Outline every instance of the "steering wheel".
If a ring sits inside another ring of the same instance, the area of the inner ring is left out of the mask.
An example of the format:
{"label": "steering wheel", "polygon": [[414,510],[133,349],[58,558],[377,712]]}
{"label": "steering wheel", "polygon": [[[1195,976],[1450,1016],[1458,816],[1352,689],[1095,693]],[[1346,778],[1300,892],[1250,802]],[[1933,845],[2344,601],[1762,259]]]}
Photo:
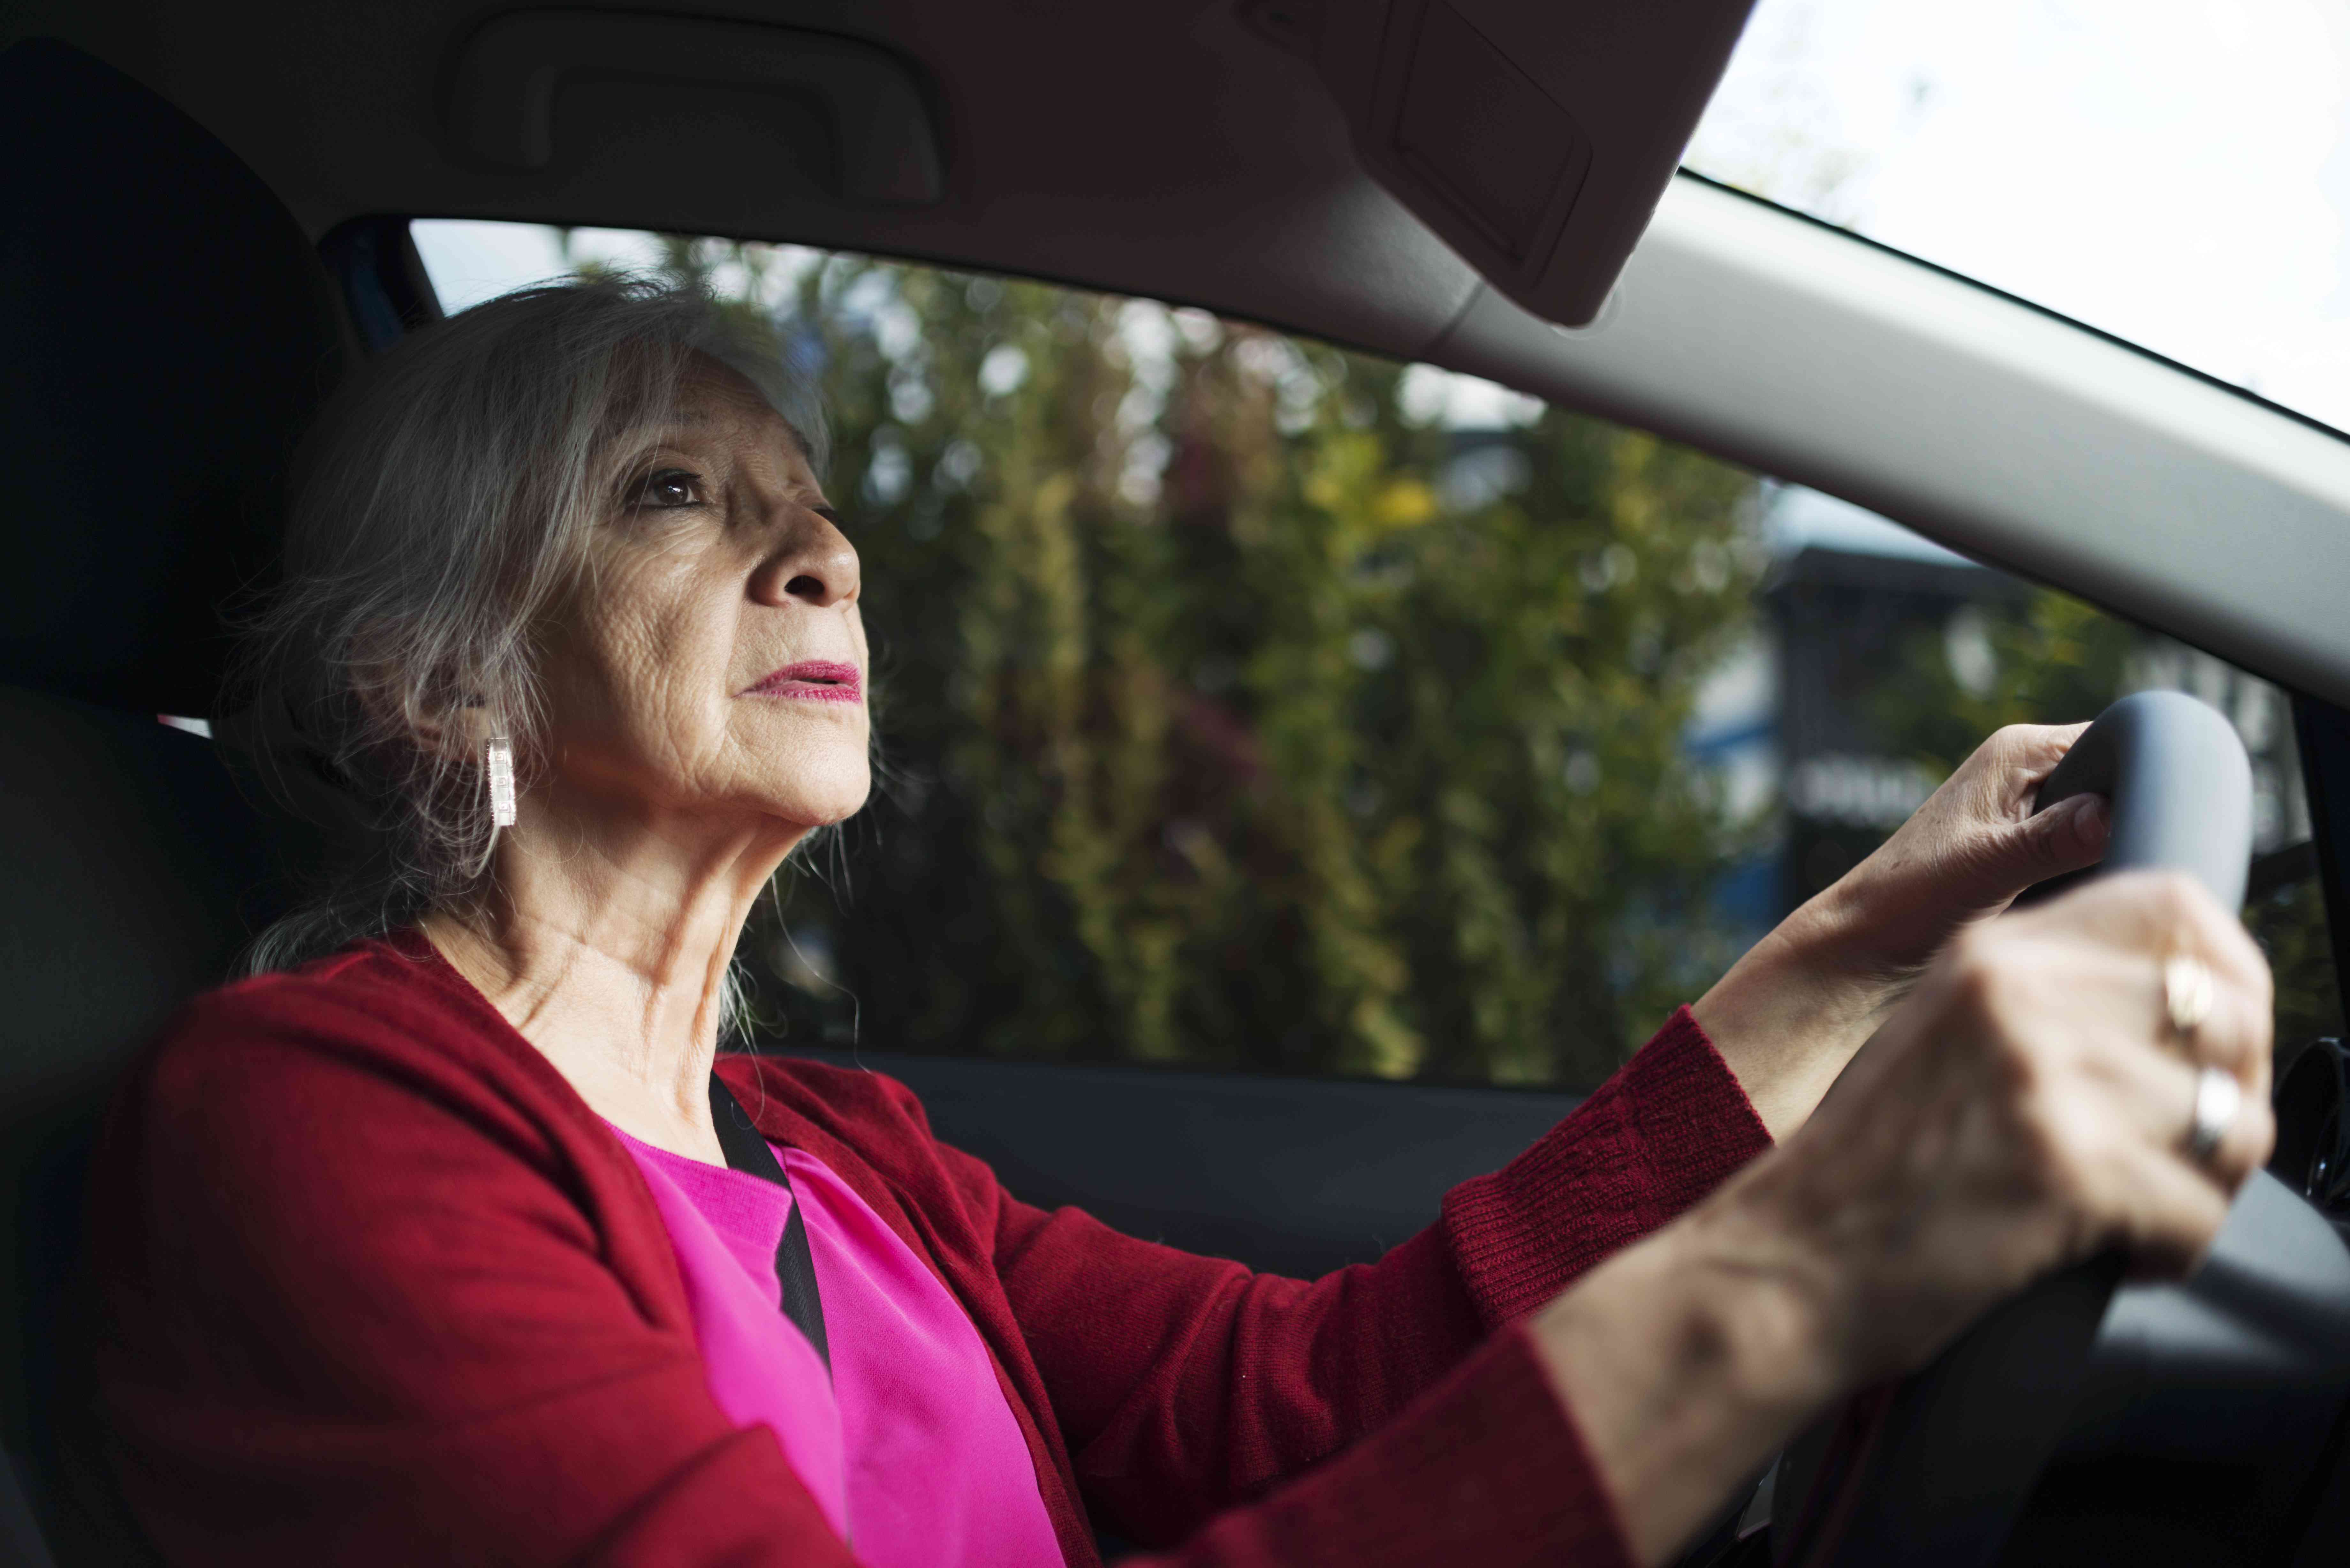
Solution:
{"label": "steering wheel", "polygon": [[[2117,1253],[2060,1271],[1995,1309],[1918,1374],[1855,1397],[1790,1446],[1777,1470],[1772,1501],[1773,1563],[1795,1568],[1868,1568],[1898,1562],[1910,1568],[1981,1568],[1994,1559],[2071,1419],[2090,1354],[2124,1271]],[[2107,852],[2095,875],[2133,868],[2164,868],[2195,875],[2228,909],[2241,906],[2252,836],[2250,763],[2232,726],[2212,708],[2178,692],[2148,691],[2121,699],[2103,712],[2040,789],[2035,811],[2084,792],[2105,793],[2113,804]]]}

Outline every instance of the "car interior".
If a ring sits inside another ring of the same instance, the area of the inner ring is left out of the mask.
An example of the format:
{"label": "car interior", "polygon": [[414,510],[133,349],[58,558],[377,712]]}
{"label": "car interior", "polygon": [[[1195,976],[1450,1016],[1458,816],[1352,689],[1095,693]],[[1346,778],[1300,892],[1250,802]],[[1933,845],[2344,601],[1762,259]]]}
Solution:
{"label": "car interior", "polygon": [[[2293,850],[2324,893],[2340,968],[2350,786],[2350,632],[2335,564],[2350,517],[2350,438],[2106,336],[1675,168],[1746,21],[1748,0],[1544,6],[1511,0],[1146,0],[1128,6],[798,0],[576,8],[22,0],[0,26],[0,433],[15,455],[0,623],[0,954],[12,1000],[0,1055],[0,1552],[23,1563],[109,1563],[136,1532],[89,1514],[60,1460],[60,1334],[72,1314],[78,1194],[98,1116],[124,1063],[185,997],[220,980],[324,847],[229,747],[156,719],[215,714],[236,609],[267,585],[291,452],[339,378],[443,312],[411,221],[456,219],[770,240],[1165,301],[1366,353],[1483,378],[1867,507],[1954,551],[2095,603],[2287,691],[2312,836]],[[2016,1352],[2056,1371],[1946,1388],[1932,1403],[1957,1458],[1920,1471],[1809,1459],[1741,1497],[1687,1561],[1877,1562],[1884,1539],[1821,1532],[1808,1495],[1873,1492],[1908,1562],[2338,1563],[2350,1546],[2350,1218],[2341,1188],[2339,1045],[2290,1058],[2277,1156],[2192,1287],[2102,1286],[2083,1343]],[[1118,1228],[1297,1275],[1367,1260],[1430,1222],[1446,1187],[1505,1162],[1576,1103],[1564,1089],[1334,1080],[926,1055],[913,1041],[827,1053],[911,1084],[943,1138],[979,1154],[1027,1201],[1081,1204]],[[1966,1458],[2022,1448],[2028,1474]]]}

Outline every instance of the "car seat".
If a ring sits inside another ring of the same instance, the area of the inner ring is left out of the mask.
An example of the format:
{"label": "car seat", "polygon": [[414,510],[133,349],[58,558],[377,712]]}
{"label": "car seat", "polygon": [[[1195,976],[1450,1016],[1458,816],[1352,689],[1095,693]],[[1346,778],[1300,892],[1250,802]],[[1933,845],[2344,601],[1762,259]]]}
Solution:
{"label": "car seat", "polygon": [[[36,38],[0,53],[0,470],[13,475],[0,514],[0,1438],[60,1561],[68,1561],[57,1443],[58,1303],[78,1244],[82,1168],[99,1114],[126,1060],[186,995],[223,978],[239,950],[280,906],[291,839],[206,740],[157,721],[213,712],[230,645],[222,612],[264,585],[281,524],[281,488],[288,452],[347,358],[343,319],[317,250],[265,184],[210,134],[140,84],[68,45]],[[0,1551],[31,1539],[16,1489],[0,1473]]]}

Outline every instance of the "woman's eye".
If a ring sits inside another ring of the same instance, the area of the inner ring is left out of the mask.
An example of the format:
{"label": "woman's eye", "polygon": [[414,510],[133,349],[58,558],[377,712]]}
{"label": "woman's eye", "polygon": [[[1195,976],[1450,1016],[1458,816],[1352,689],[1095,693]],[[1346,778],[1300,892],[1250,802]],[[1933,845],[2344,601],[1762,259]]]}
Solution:
{"label": "woman's eye", "polygon": [[653,472],[637,483],[630,494],[631,504],[640,507],[666,508],[694,505],[702,502],[701,483],[697,475],[685,470],[665,469]]}

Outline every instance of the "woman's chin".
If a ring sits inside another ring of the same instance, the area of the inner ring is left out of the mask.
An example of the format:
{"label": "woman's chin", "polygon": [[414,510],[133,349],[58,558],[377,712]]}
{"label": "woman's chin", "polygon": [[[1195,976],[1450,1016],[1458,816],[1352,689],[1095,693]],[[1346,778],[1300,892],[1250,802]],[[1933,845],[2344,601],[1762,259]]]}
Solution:
{"label": "woman's chin", "polygon": [[813,781],[803,779],[795,782],[794,789],[773,797],[767,803],[772,815],[795,826],[808,829],[834,826],[856,815],[867,803],[870,788],[869,772],[859,767],[853,776]]}

